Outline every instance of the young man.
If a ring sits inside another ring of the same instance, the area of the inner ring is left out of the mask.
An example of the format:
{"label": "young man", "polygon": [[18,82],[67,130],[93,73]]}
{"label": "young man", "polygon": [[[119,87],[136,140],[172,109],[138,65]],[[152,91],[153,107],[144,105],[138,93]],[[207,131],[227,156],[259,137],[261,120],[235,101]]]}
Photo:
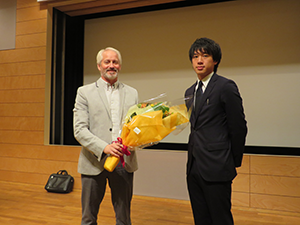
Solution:
{"label": "young man", "polygon": [[237,174],[236,168],[241,166],[247,130],[245,117],[240,94],[237,86],[233,81],[216,74],[222,56],[220,46],[212,40],[207,38],[200,38],[193,43],[189,51],[189,57],[198,79],[196,83],[186,90],[185,95],[186,98],[192,96],[192,101],[186,103],[188,109],[193,106],[190,120],[191,128],[188,145],[187,180],[188,189],[195,223],[197,225],[230,225],[234,224],[231,210],[231,203],[232,181]]}
{"label": "young man", "polygon": [[[82,191],[82,220],[81,225],[96,225],[100,205],[105,193],[106,185],[108,180],[111,191],[111,195],[116,217],[116,225],[131,225],[130,212],[131,201],[133,192],[133,172],[137,170],[137,161],[135,152],[131,152],[131,156],[125,156],[122,151],[122,146],[117,143],[112,143],[112,141],[116,141],[120,131],[122,119],[126,114],[129,108],[138,103],[138,95],[137,90],[118,81],[118,73],[121,69],[121,56],[118,50],[109,47],[100,51],[97,56],[97,66],[101,76],[95,83],[83,86],[78,89],[75,102],[74,115],[74,135],[77,140],[82,146],[78,164],[78,172],[81,173]],[[119,157],[124,155],[125,165],[124,169],[120,162],[113,172],[106,171],[103,166],[108,154]]]}

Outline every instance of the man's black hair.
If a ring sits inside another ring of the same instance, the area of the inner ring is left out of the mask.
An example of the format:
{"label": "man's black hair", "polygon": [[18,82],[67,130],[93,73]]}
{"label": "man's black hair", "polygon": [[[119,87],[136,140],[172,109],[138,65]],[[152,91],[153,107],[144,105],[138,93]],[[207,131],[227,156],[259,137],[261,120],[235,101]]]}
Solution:
{"label": "man's black hair", "polygon": [[212,56],[214,62],[218,62],[214,67],[214,72],[217,72],[217,69],[219,64],[221,60],[222,54],[220,46],[214,41],[208,38],[198,38],[191,46],[189,52],[189,58],[192,63],[192,61],[193,57],[196,52],[206,53]]}

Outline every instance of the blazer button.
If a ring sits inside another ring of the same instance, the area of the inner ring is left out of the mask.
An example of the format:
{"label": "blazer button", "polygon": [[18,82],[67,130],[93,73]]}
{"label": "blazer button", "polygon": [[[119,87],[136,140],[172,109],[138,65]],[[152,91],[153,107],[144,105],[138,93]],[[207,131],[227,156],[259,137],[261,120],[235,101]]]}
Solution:
{"label": "blazer button", "polygon": [[112,130],[112,128],[109,128],[110,133]]}

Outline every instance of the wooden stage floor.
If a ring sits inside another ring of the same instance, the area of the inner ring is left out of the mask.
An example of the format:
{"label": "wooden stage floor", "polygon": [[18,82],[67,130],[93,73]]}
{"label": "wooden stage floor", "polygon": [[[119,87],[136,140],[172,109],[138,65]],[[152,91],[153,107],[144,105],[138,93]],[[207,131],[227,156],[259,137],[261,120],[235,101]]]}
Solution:
{"label": "wooden stage floor", "polygon": [[[80,194],[80,190],[75,190],[71,193],[67,194],[59,194],[49,193],[45,191],[43,186],[39,185],[24,184],[7,182],[0,181],[0,225],[38,225],[43,224],[48,225],[79,225],[81,216]],[[191,209],[189,201],[167,199],[139,196],[134,196],[132,203],[132,225],[192,225],[193,221]],[[300,225],[300,214],[296,213],[284,212],[286,213],[252,209],[237,207],[233,207],[233,212],[235,225]],[[114,214],[110,200],[110,195],[108,192],[101,206],[98,221],[98,225],[114,225]]]}

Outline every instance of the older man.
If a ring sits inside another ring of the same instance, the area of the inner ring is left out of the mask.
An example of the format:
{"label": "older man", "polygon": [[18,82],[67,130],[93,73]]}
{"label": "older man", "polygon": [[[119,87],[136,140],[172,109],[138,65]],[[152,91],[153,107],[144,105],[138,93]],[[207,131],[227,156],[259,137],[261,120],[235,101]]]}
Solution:
{"label": "older man", "polygon": [[138,102],[138,95],[137,90],[118,81],[119,72],[121,68],[122,61],[120,52],[113,48],[109,47],[98,52],[97,57],[97,67],[100,72],[101,76],[95,83],[89,84],[78,88],[75,104],[74,113],[74,135],[77,140],[82,146],[78,164],[78,172],[81,173],[82,189],[82,225],[96,225],[99,208],[105,193],[107,181],[111,189],[111,197],[116,217],[116,225],[131,225],[130,213],[130,209],[133,190],[133,172],[137,170],[137,161],[135,152],[131,152],[130,156],[124,155],[125,165],[119,164],[113,172],[109,172],[104,169],[104,163],[108,155],[113,155],[118,157],[123,156],[122,146],[118,143],[113,143],[119,135],[122,119],[130,107]]}

